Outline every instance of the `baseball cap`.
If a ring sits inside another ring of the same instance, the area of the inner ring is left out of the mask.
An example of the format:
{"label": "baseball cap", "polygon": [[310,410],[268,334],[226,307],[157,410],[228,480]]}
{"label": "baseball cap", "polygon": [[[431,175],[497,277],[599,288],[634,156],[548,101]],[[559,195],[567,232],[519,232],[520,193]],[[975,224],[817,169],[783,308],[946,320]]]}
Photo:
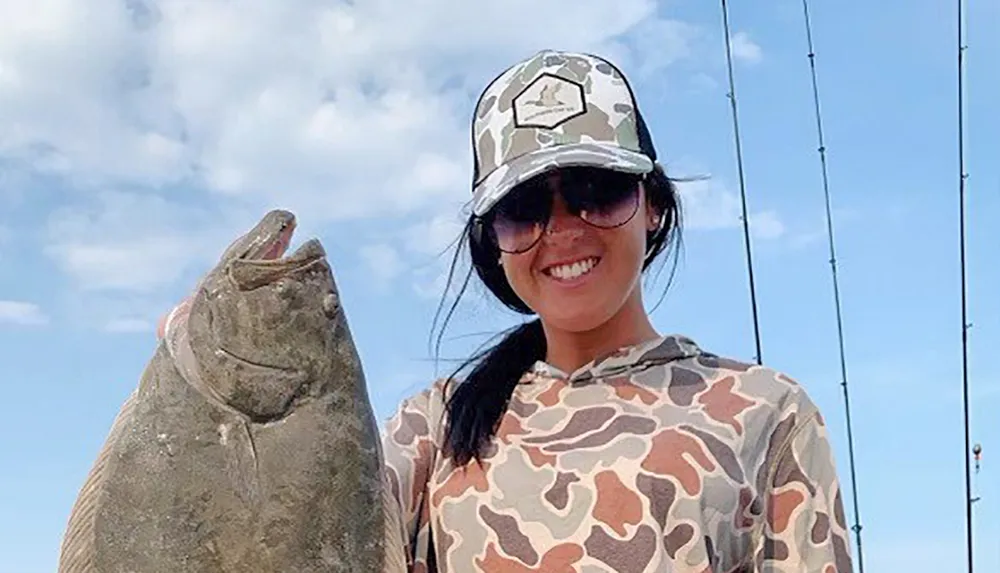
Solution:
{"label": "baseball cap", "polygon": [[554,168],[580,166],[598,167],[644,175],[654,169],[656,155],[652,140],[639,111],[633,91],[621,71],[606,59],[589,54],[551,50],[543,50],[507,69],[487,86],[477,103],[472,124],[474,165],[472,213],[481,217],[518,184]]}

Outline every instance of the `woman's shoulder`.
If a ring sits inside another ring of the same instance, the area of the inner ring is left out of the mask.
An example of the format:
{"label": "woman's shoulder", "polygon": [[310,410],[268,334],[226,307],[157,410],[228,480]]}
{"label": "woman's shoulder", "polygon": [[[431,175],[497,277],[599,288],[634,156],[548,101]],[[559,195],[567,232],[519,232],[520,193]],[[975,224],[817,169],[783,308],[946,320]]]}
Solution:
{"label": "woman's shoulder", "polygon": [[400,409],[425,412],[445,407],[448,400],[453,392],[457,381],[453,379],[443,378],[437,378],[413,392],[404,396],[399,405]]}
{"label": "woman's shoulder", "polygon": [[767,364],[760,364],[703,351],[693,358],[692,362],[715,378],[733,377],[738,379],[741,384],[754,393],[763,394],[779,393],[783,394],[804,392],[804,386],[799,380],[786,371]]}
{"label": "woman's shoulder", "polygon": [[792,420],[796,423],[819,413],[806,386],[797,378],[785,371],[765,364],[759,364],[716,354],[704,350],[695,355],[675,365],[685,371],[686,375],[692,379],[690,383],[701,388],[699,400],[705,402],[731,405],[741,404],[748,410],[752,410],[776,422]]}
{"label": "woman's shoulder", "polygon": [[402,431],[419,435],[429,435],[436,433],[435,429],[440,426],[446,412],[447,402],[453,391],[456,381],[452,379],[438,378],[414,392],[407,395],[402,399],[389,419],[386,426],[390,435]]}

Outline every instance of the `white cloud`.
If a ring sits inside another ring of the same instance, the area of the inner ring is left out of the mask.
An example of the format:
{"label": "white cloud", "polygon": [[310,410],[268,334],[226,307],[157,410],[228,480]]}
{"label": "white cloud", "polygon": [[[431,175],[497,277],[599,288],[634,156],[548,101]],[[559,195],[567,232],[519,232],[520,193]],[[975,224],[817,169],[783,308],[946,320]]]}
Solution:
{"label": "white cloud", "polygon": [[[626,51],[622,56],[624,64],[633,69],[635,78],[647,79],[654,74],[658,74],[673,64],[696,55],[695,43],[707,39],[701,27],[675,20],[649,19],[640,22],[630,34],[630,43],[635,49],[630,52]],[[630,53],[636,54],[630,57]]]}
{"label": "white cloud", "polygon": [[85,288],[102,289],[126,289],[147,290],[168,285],[180,269],[180,264],[189,258],[185,242],[176,237],[160,236],[132,240],[127,246],[84,239],[79,242],[66,242],[50,247],[49,252],[59,259],[65,271],[79,280]]}
{"label": "white cloud", "polygon": [[[313,229],[347,219],[371,219],[378,243],[362,251],[368,266],[387,282],[411,272],[418,293],[439,285],[450,258],[445,252],[460,230],[455,207],[468,200],[470,163],[468,115],[481,87],[510,63],[539,49],[552,47],[603,53],[642,78],[684,59],[698,60],[695,43],[708,36],[696,25],[658,17],[655,1],[560,0],[530,7],[527,0],[485,5],[451,0],[425,0],[405,8],[389,0],[358,3],[306,0],[229,2],[224,0],[93,0],[84,7],[73,0],[0,1],[0,147],[0,156],[19,169],[63,177],[69,188],[83,192],[50,217],[46,253],[85,290],[153,294],[208,266],[227,244],[269,207],[291,208]],[[732,226],[731,195],[721,194],[695,205],[695,221],[708,228]],[[112,329],[141,328],[128,318],[106,325]],[[781,226],[762,213],[765,235]]]}
{"label": "white cloud", "polygon": [[750,228],[752,236],[762,239],[775,239],[784,235],[786,230],[785,226],[775,211],[764,211],[750,216]]}
{"label": "white cloud", "polygon": [[[718,230],[742,227],[742,208],[740,199],[738,194],[727,190],[710,180],[702,179],[678,183],[681,200],[684,229],[701,230]],[[784,235],[785,227],[776,212],[769,210],[754,212],[751,207],[749,219],[751,232],[754,237],[761,239],[775,239]]]}
{"label": "white cloud", "polygon": [[720,81],[708,73],[702,72],[698,72],[691,77],[689,90],[694,93],[701,93],[715,91],[721,85]]}
{"label": "white cloud", "polygon": [[731,47],[733,58],[753,64],[759,63],[762,58],[762,48],[750,38],[748,33],[744,32],[738,32],[731,37]]}
{"label": "white cloud", "polygon": [[36,167],[90,181],[117,178],[158,184],[174,180],[182,173],[178,145],[170,142],[177,135],[166,131],[167,125],[157,125],[155,92],[140,87],[148,69],[146,60],[149,45],[144,34],[133,26],[125,2],[94,0],[84,4],[70,0],[41,0],[30,2],[0,2],[0,121],[6,127],[0,137],[0,154],[29,161]]}
{"label": "white cloud", "polygon": [[459,238],[464,226],[464,221],[458,214],[458,209],[454,209],[423,220],[405,229],[400,237],[408,251],[418,254],[437,256],[443,254],[454,245]]}
{"label": "white cloud", "polygon": [[[413,286],[414,292],[420,297],[426,299],[439,299],[448,287],[448,267],[443,265],[429,269],[424,269],[415,273],[415,278]],[[462,269],[456,269],[456,272],[452,279],[452,292],[447,293],[448,296],[452,296],[454,292],[460,285],[468,269],[464,268]]]}
{"label": "white cloud", "polygon": [[[456,204],[455,206],[446,206],[438,214],[424,219],[402,230],[399,237],[403,249],[412,261],[413,292],[422,298],[439,298],[447,285],[448,274],[454,261],[455,250],[461,241],[465,223],[464,215]],[[455,280],[460,280],[468,269],[468,260],[460,260],[455,270]]]}
{"label": "white cloud", "polygon": [[[4,2],[0,16],[0,124],[13,127],[0,136],[0,153],[70,177],[77,185],[134,184],[146,187],[184,182],[227,196],[246,196],[293,205],[330,218],[361,217],[388,210],[402,214],[456,193],[468,184],[467,117],[472,98],[484,82],[515,59],[549,46],[617,52],[644,65],[653,58],[666,61],[685,55],[685,25],[654,19],[655,1],[626,0],[615,6],[599,0],[553,2],[528,10],[528,0],[489,6],[444,0],[426,0],[406,10],[387,0],[350,4],[313,0],[221,2],[93,0],[85,9],[71,0],[41,0],[33,3]],[[661,31],[661,42],[644,50],[621,49],[616,40],[636,26]]]}
{"label": "white cloud", "polygon": [[[826,215],[822,212],[809,217],[798,217],[795,222],[794,227],[788,230],[785,239],[785,244],[790,247],[798,249],[813,247],[822,242],[824,248],[829,240]],[[855,226],[862,222],[862,213],[856,210],[847,208],[834,208],[833,213],[834,232],[837,237],[850,227]]]}
{"label": "white cloud", "polygon": [[374,244],[360,248],[359,253],[368,271],[381,287],[387,286],[404,271],[403,261],[395,248],[386,244]]}
{"label": "white cloud", "polygon": [[0,323],[6,323],[24,326],[35,326],[47,324],[49,319],[38,305],[33,303],[21,301],[7,300],[0,300]]}
{"label": "white cloud", "polygon": [[90,207],[69,206],[52,213],[47,231],[48,243],[45,252],[85,290],[122,291],[153,293],[172,284],[186,272],[196,270],[200,274],[212,264],[230,242],[256,222],[236,209],[219,213],[148,194],[121,192],[103,192],[96,195]]}

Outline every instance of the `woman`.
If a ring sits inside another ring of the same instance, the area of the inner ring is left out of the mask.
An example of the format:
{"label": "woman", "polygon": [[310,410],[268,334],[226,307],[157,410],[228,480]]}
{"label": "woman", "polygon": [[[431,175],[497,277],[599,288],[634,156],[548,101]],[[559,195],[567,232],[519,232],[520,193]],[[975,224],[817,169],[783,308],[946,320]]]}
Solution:
{"label": "woman", "polygon": [[801,387],[780,372],[711,355],[686,337],[658,335],[644,309],[640,281],[643,271],[679,237],[679,208],[676,190],[662,169],[627,80],[610,62],[590,55],[545,50],[511,67],[489,85],[478,102],[473,119],[474,172],[473,212],[463,233],[476,274],[504,305],[537,318],[511,331],[497,345],[470,361],[471,371],[461,379],[442,380],[403,402],[387,426],[384,444],[388,474],[403,512],[411,571],[710,571],[847,572],[853,567],[835,462],[822,416]]}

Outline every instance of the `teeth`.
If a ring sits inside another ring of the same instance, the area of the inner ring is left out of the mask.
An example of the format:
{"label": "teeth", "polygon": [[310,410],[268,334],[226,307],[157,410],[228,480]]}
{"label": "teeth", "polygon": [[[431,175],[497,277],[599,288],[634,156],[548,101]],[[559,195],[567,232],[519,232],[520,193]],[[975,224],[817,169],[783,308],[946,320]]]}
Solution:
{"label": "teeth", "polygon": [[572,264],[553,267],[548,270],[549,274],[557,278],[565,280],[571,280],[589,272],[597,263],[597,258],[590,258],[585,260],[576,262]]}

